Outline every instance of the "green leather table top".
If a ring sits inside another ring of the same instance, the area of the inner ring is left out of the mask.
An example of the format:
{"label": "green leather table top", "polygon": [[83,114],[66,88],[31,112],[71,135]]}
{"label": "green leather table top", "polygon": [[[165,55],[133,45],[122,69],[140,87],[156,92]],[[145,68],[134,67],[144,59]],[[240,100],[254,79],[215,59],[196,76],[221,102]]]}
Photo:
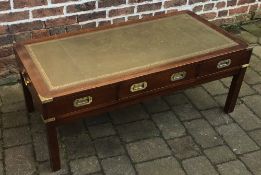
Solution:
{"label": "green leather table top", "polygon": [[228,38],[195,19],[189,15],[185,14],[181,14],[173,16],[154,20],[101,31],[76,35],[60,39],[52,40],[26,45],[27,50],[44,79],[50,89],[56,89],[70,86],[85,82],[93,81],[114,75],[127,74],[132,71],[160,65],[170,62],[183,60],[190,57],[208,53],[214,51],[237,45],[237,43]]}

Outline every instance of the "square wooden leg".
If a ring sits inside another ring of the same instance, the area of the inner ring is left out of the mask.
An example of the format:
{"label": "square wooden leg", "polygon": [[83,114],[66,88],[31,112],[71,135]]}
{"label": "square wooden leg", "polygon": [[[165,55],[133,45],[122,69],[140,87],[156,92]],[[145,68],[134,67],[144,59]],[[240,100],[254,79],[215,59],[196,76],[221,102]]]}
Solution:
{"label": "square wooden leg", "polygon": [[226,101],[224,109],[225,112],[228,113],[233,112],[235,107],[236,103],[240,90],[242,83],[247,67],[244,67],[243,69],[242,67],[238,73],[239,74],[234,75],[231,83],[228,95]]}
{"label": "square wooden leg", "polygon": [[21,81],[23,89],[23,90],[25,101],[26,106],[27,110],[29,113],[34,111],[34,107],[32,97],[24,81],[22,74],[20,72]]}
{"label": "square wooden leg", "polygon": [[50,161],[52,170],[54,171],[58,171],[61,167],[60,158],[59,150],[59,146],[58,142],[56,126],[52,125],[46,125],[47,132],[47,136],[49,152]]}

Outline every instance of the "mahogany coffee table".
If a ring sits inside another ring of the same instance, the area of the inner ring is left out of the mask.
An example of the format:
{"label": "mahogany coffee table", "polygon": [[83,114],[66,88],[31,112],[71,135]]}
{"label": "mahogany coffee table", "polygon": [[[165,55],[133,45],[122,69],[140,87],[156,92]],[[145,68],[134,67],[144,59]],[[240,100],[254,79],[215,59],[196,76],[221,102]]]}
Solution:
{"label": "mahogany coffee table", "polygon": [[60,160],[56,126],[81,118],[109,111],[116,108],[139,102],[147,98],[161,95],[178,90],[188,88],[200,84],[230,76],[233,78],[224,109],[226,113],[233,112],[245,72],[249,62],[252,50],[248,45],[219,28],[189,11],[182,11],[125,23],[104,27],[40,39],[18,44],[14,47],[19,64],[26,103],[29,113],[35,109],[39,111],[46,126],[51,165],[53,171],[60,170]]}

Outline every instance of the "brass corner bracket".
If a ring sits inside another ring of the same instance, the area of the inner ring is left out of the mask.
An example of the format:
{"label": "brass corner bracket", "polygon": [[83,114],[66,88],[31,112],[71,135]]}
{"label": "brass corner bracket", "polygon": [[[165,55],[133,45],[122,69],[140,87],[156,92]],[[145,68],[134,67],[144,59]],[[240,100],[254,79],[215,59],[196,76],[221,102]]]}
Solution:
{"label": "brass corner bracket", "polygon": [[245,64],[241,66],[241,68],[245,68],[249,67],[249,64]]}
{"label": "brass corner bracket", "polygon": [[53,100],[53,98],[48,98],[44,97],[39,94],[38,95],[43,105],[44,104],[54,101]]}
{"label": "brass corner bracket", "polygon": [[41,117],[44,123],[46,124],[52,122],[54,122],[56,120],[55,117],[44,119],[42,115],[41,116]]}

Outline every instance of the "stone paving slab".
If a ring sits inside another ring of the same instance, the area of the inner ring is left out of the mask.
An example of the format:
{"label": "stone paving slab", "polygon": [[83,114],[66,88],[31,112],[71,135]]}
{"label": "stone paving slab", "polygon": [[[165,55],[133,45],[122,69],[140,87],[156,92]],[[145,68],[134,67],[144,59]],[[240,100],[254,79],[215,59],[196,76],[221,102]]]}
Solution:
{"label": "stone paving slab", "polygon": [[59,142],[62,167],[60,171],[52,173],[50,169],[45,127],[38,113],[26,114],[22,91],[20,83],[7,86],[0,86],[0,175],[105,175],[213,175],[217,174],[222,175],[261,175],[261,127],[260,123],[261,119],[261,46],[257,44],[255,33],[250,33],[243,31],[240,36],[245,38],[249,42],[259,46],[254,47],[252,59],[242,86],[234,113],[224,114],[223,108],[230,84],[232,78],[226,78],[216,81],[161,97],[154,98],[135,105],[120,109],[91,118],[87,118],[59,127]]}

